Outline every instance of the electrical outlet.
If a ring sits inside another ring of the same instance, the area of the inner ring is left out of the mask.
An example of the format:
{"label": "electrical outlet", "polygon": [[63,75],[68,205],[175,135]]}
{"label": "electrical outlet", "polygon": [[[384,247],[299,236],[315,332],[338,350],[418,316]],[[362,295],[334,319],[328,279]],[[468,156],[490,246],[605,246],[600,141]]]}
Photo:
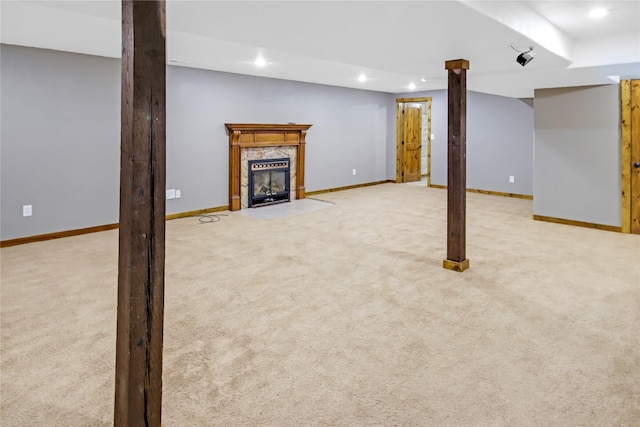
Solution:
{"label": "electrical outlet", "polygon": [[355,177],[356,173],[356,169],[353,169],[352,173]]}
{"label": "electrical outlet", "polygon": [[431,139],[432,141],[435,140],[435,134],[432,133],[431,135]]}
{"label": "electrical outlet", "polygon": [[176,189],[175,192],[175,197],[176,199],[181,198],[181,191],[180,189]]}
{"label": "electrical outlet", "polygon": [[176,190],[174,189],[169,189],[167,190],[166,191],[166,199],[175,199],[176,197]]}
{"label": "electrical outlet", "polygon": [[515,177],[513,176],[509,176],[509,183],[514,183],[515,181]]}
{"label": "electrical outlet", "polygon": [[32,205],[23,205],[22,210],[23,208],[23,212],[22,216],[24,217],[27,217],[32,216]]}

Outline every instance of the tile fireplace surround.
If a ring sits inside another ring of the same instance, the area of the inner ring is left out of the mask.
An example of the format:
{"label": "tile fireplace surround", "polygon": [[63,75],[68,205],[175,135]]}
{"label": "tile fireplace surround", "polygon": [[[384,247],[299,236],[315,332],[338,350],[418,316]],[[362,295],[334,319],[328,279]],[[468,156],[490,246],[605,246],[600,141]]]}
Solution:
{"label": "tile fireplace surround", "polygon": [[306,131],[313,125],[307,124],[246,124],[228,123],[224,125],[228,131],[229,139],[229,210],[234,211],[247,207],[248,193],[248,173],[247,166],[248,160],[278,158],[289,157],[291,161],[291,198],[305,199],[304,174]]}

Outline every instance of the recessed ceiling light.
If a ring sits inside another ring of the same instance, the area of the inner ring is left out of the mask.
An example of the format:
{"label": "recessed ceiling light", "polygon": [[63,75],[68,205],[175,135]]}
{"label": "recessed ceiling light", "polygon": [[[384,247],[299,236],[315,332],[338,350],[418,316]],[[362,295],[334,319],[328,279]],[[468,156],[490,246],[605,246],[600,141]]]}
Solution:
{"label": "recessed ceiling light", "polygon": [[598,7],[593,9],[589,12],[589,16],[592,18],[596,19],[601,18],[607,15],[608,14],[608,10],[604,8],[600,7]]}
{"label": "recessed ceiling light", "polygon": [[408,87],[410,90],[414,90],[416,87],[415,83],[411,82]]}
{"label": "recessed ceiling light", "polygon": [[368,79],[367,78],[365,74],[360,74],[358,77],[358,81],[360,82],[364,82]]}
{"label": "recessed ceiling light", "polygon": [[264,67],[266,64],[266,62],[264,58],[262,57],[258,57],[254,62],[254,64],[258,67]]}
{"label": "recessed ceiling light", "polygon": [[426,82],[426,80],[424,77],[422,78],[421,79],[422,82]]}

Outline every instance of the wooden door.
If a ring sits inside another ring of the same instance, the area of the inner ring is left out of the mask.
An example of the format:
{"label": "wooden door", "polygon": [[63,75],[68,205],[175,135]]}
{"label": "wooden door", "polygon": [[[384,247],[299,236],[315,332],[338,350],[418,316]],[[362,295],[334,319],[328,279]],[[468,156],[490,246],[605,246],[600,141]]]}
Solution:
{"label": "wooden door", "polygon": [[631,217],[630,221],[631,225],[631,233],[636,234],[640,234],[640,80],[631,80],[631,136],[630,141],[631,145],[630,149],[631,157],[630,161],[631,165]]}
{"label": "wooden door", "polygon": [[404,109],[403,120],[403,156],[404,160],[403,165],[403,182],[413,182],[421,180],[421,148],[422,142],[421,138],[422,134],[422,107],[419,105],[414,106],[410,104],[406,104]]}
{"label": "wooden door", "polygon": [[621,84],[622,118],[622,231],[627,233],[640,234],[640,80],[622,80]]}

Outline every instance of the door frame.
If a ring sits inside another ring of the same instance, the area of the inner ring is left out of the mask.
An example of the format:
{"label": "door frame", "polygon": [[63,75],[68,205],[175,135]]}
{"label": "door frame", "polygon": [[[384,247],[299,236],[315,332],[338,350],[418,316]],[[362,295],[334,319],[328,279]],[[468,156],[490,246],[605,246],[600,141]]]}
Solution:
{"label": "door frame", "polygon": [[396,101],[396,183],[403,183],[402,173],[404,169],[404,152],[402,144],[404,128],[403,117],[403,108],[405,103],[427,103],[427,172],[426,176],[427,180],[427,186],[431,187],[431,111],[432,97],[418,97],[416,98],[397,98]]}
{"label": "door frame", "polygon": [[640,197],[632,187],[632,174],[640,173],[632,168],[632,163],[640,161],[640,118],[640,110],[637,106],[640,102],[640,80],[620,80],[621,98],[621,154],[622,214],[621,231],[625,233],[640,234],[640,229],[637,225],[640,221]]}

